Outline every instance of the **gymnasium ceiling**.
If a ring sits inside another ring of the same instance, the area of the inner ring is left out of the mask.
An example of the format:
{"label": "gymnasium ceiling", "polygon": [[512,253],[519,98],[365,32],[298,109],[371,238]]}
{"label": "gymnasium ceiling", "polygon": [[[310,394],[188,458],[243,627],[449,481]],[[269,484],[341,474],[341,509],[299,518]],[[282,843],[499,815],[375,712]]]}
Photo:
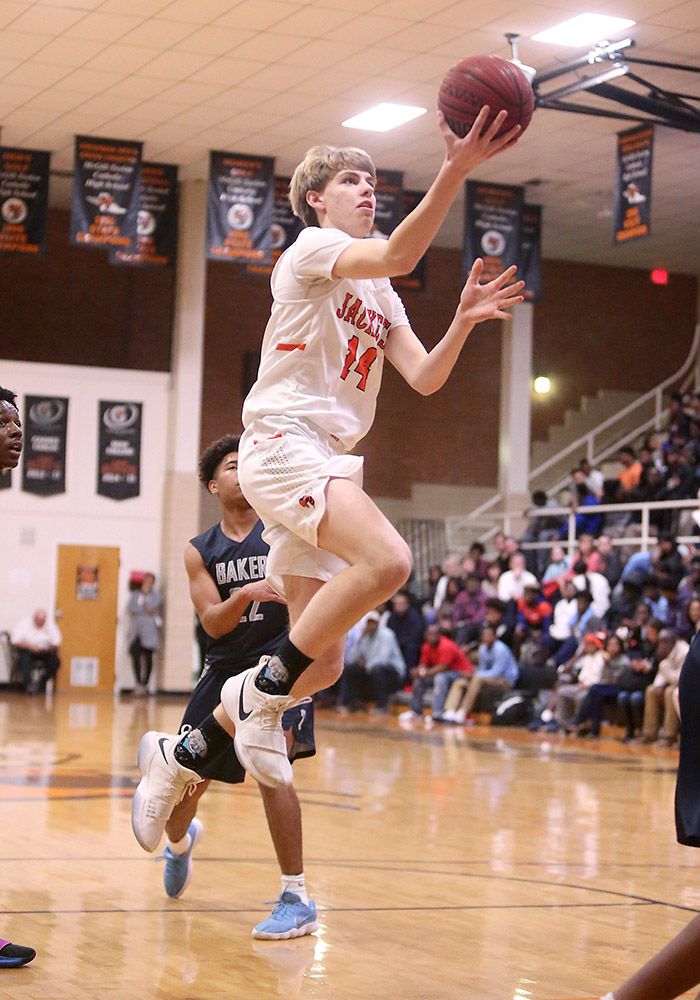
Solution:
{"label": "gymnasium ceiling", "polygon": [[[145,158],[179,164],[182,179],[207,177],[207,150],[214,148],[276,156],[278,174],[288,173],[313,142],[365,145],[380,167],[404,170],[406,187],[425,188],[433,177],[442,155],[432,113],[385,134],[348,131],[339,121],[382,100],[434,107],[439,81],[447,68],[463,56],[482,53],[511,54],[503,34],[520,33],[520,59],[542,71],[586,52],[530,41],[532,34],[589,9],[636,20],[636,26],[614,37],[632,36],[638,45],[632,55],[700,66],[700,0],[540,0],[526,4],[519,0],[322,0],[313,3],[261,0],[0,0],[0,116],[2,144],[52,150],[52,170],[71,171],[74,133],[143,140]],[[528,132],[513,149],[480,168],[476,177],[527,186],[527,200],[544,205],[544,255],[554,258],[700,273],[700,136],[658,127],[654,157],[652,237],[615,248],[610,245],[616,132],[633,124],[539,109]],[[692,93],[700,91],[700,76],[650,68],[641,74],[661,86]],[[436,242],[457,247],[462,241],[462,204],[454,207]],[[52,177],[52,204],[69,204],[70,180]]]}

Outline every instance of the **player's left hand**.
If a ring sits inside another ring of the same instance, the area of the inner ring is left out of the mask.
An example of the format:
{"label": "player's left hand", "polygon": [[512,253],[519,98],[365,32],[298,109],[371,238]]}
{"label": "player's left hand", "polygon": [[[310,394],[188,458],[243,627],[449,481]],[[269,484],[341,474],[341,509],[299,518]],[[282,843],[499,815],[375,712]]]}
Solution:
{"label": "player's left hand", "polygon": [[246,596],[252,601],[256,601],[260,603],[271,602],[286,604],[287,602],[268,584],[266,580],[262,580],[249,583],[245,585]]}
{"label": "player's left hand", "polygon": [[476,258],[461,295],[459,310],[463,317],[476,324],[491,319],[512,319],[511,314],[507,310],[525,300],[520,293],[525,287],[523,280],[512,282],[517,269],[515,265],[508,268],[496,278],[484,284],[478,282],[483,271],[484,263],[481,258]]}

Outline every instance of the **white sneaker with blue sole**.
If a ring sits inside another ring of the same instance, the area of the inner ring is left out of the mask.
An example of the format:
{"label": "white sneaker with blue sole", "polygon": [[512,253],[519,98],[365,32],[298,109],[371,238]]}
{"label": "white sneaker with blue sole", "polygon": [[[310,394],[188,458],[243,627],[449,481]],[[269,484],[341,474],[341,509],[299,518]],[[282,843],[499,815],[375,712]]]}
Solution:
{"label": "white sneaker with blue sole", "polygon": [[305,905],[296,893],[287,891],[282,893],[276,902],[271,915],[257,925],[252,932],[253,938],[273,940],[294,938],[314,933],[318,928],[316,904],[311,900]]}
{"label": "white sneaker with blue sole", "polygon": [[281,722],[284,711],[296,703],[289,695],[270,695],[258,689],[254,681],[270,660],[270,656],[263,656],[258,665],[228,679],[222,687],[220,698],[225,711],[235,726],[234,746],[238,759],[247,772],[261,784],[271,787],[291,785],[293,780],[291,764],[288,759],[286,742]]}
{"label": "white sneaker with blue sole", "polygon": [[182,896],[191,879],[193,870],[192,853],[195,846],[201,839],[205,828],[199,819],[194,818],[187,829],[191,839],[190,847],[184,852],[180,854],[175,853],[166,845],[163,852],[165,863],[163,878],[164,887],[167,895],[171,898],[178,898]]}

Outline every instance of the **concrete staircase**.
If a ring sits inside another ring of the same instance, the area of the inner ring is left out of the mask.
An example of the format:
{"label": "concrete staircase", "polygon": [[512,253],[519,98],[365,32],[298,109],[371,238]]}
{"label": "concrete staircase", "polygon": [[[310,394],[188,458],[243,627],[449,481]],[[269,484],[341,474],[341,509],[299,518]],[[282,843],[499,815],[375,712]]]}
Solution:
{"label": "concrete staircase", "polygon": [[[601,389],[595,396],[582,396],[579,408],[566,410],[564,423],[550,426],[547,439],[532,442],[530,467],[534,472],[542,463],[561,454],[561,458],[531,480],[531,488],[549,491],[568,476],[569,472],[586,453],[585,445],[573,451],[566,451],[567,447],[583,436],[595,430],[608,419],[616,416],[639,397],[636,392]],[[649,399],[648,411],[636,409],[627,419],[616,420],[612,427],[595,433],[595,449],[598,454],[607,447],[615,444],[627,431],[631,432],[654,413],[654,401]]]}
{"label": "concrete staircase", "polygon": [[[465,516],[489,500],[497,491],[497,486],[449,486],[427,483],[413,483],[410,499],[398,499],[378,496],[373,498],[388,518],[395,523],[407,518],[438,519]],[[557,455],[582,436],[622,410],[637,397],[633,392],[601,390],[594,396],[583,396],[578,410],[566,410],[564,423],[550,426],[547,440],[534,442],[531,451],[531,468],[535,469],[540,464]],[[532,485],[533,489],[541,488],[549,491],[559,480],[564,478],[585,453],[585,446],[574,452],[566,454],[537,478]],[[595,437],[597,449],[613,443],[627,427],[616,423],[608,443],[605,438],[605,431]],[[630,431],[639,424],[641,416],[638,411],[630,417]],[[650,415],[654,411],[650,402]]]}

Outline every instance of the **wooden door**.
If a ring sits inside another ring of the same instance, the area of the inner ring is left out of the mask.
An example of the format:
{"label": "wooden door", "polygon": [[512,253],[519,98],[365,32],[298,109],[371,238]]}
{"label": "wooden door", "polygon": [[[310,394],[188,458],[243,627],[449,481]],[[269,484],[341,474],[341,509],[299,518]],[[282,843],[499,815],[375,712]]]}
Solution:
{"label": "wooden door", "polygon": [[57,691],[112,692],[115,681],[115,652],[119,563],[120,550],[116,547],[73,545],[59,545],[56,596],[56,609],[57,623],[62,632],[61,665],[57,679]]}

